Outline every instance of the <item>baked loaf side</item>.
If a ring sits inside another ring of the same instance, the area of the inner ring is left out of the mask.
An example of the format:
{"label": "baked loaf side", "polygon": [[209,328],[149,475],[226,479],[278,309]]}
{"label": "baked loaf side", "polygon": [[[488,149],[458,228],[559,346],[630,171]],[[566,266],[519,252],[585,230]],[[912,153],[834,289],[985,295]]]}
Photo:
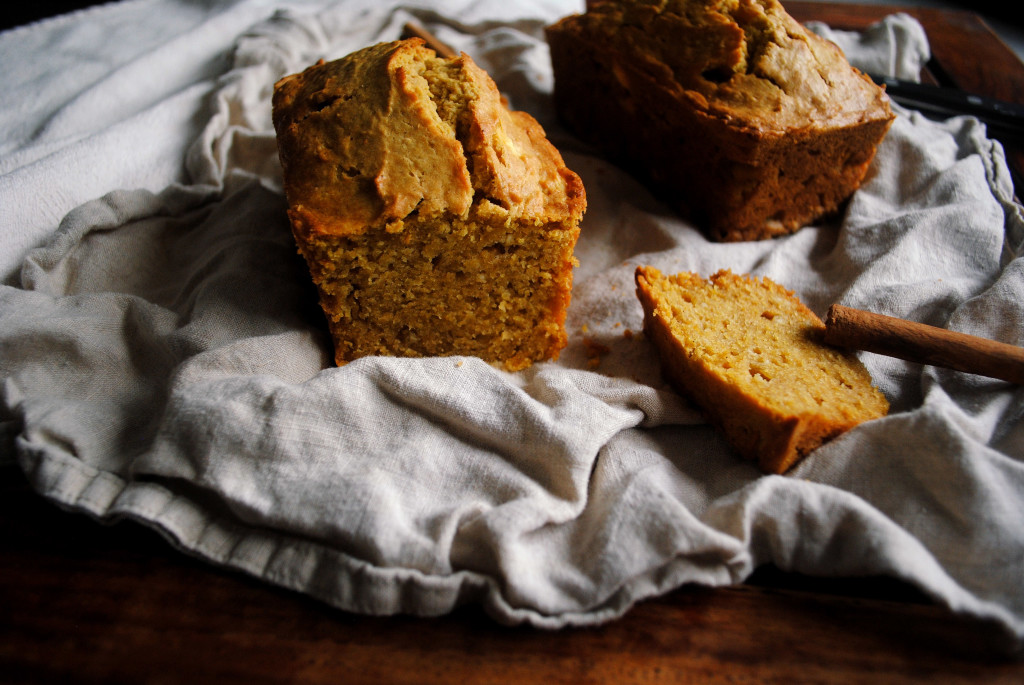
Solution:
{"label": "baked loaf side", "polygon": [[761,239],[790,233],[837,209],[860,184],[893,117],[885,91],[849,65],[838,48],[800,26],[776,0],[607,0],[591,3],[586,14],[569,16],[546,28],[555,78],[555,105],[567,126],[650,184],[652,189],[705,230],[710,239],[725,241]]}
{"label": "baked loaf side", "polygon": [[668,380],[702,409],[740,455],[756,461],[763,472],[784,473],[816,447],[865,421],[886,415],[889,402],[872,384],[868,371],[855,355],[823,344],[824,323],[790,291],[769,280],[736,275],[724,269],[705,280],[690,272],[667,277],[651,267],[639,267],[636,272],[637,294],[644,311],[644,332],[655,346]]}
{"label": "baked loaf side", "polygon": [[569,169],[532,116],[506,108],[493,81],[468,57],[441,59],[418,38],[375,45],[333,62],[319,64],[281,80],[274,89],[273,114],[292,228],[299,250],[306,260],[330,326],[338,364],[371,354],[401,356],[472,355],[516,369],[556,356],[566,342],[564,322],[570,297],[574,248],[586,202],[582,181]]}

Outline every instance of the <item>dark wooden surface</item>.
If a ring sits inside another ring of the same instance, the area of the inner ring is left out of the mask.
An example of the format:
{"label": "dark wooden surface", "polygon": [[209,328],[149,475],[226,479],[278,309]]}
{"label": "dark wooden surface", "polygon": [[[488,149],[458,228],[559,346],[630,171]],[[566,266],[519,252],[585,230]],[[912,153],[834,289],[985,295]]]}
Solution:
{"label": "dark wooden surface", "polygon": [[[1005,653],[1005,636],[994,626],[956,616],[895,581],[883,579],[811,579],[764,569],[742,587],[714,589],[689,587],[640,604],[621,619],[601,627],[553,632],[498,625],[473,606],[437,619],[357,616],[180,554],[153,532],[129,521],[106,527],[84,516],[64,512],[33,493],[15,466],[0,467],[0,683],[253,683],[290,682],[503,683],[520,681],[554,683],[696,682],[701,683],[1024,683],[1024,662]],[[1018,101],[1024,93],[1024,66],[973,14],[911,9],[928,30],[940,78],[969,90]],[[786,3],[798,19],[822,19],[839,28],[860,28],[896,8]]]}
{"label": "dark wooden surface", "polygon": [[765,572],[751,585],[720,589],[689,587],[639,605],[621,619],[601,627],[552,632],[499,625],[472,606],[441,618],[356,616],[179,554],[153,532],[129,521],[107,526],[64,512],[31,492],[19,471],[9,466],[0,475],[0,683],[418,683],[744,683],[867,683],[1024,683],[1024,665],[1004,654],[1004,635],[992,626],[954,616],[892,580],[826,581]]}

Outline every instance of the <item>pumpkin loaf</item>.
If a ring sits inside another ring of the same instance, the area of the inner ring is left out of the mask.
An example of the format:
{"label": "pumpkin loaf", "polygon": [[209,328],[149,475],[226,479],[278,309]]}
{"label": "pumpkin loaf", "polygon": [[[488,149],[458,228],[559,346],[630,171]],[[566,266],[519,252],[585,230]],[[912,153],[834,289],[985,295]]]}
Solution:
{"label": "pumpkin loaf", "polygon": [[836,46],[805,29],[775,0],[603,0],[589,3],[586,13],[568,16],[546,29],[555,79],[554,103],[568,128],[639,177],[715,241],[736,241],[768,238],[788,234],[836,210],[862,182],[878,145],[894,118],[885,91],[851,66]]}
{"label": "pumpkin loaf", "polygon": [[637,294],[644,310],[644,331],[657,350],[666,378],[705,412],[710,422],[718,427],[735,450],[769,473],[784,473],[816,447],[863,422],[886,415],[889,405],[884,395],[872,385],[869,373],[855,355],[823,344],[825,325],[790,291],[769,280],[736,275],[725,269],[705,280],[690,272],[667,276],[648,266],[636,269]]}
{"label": "pumpkin loaf", "polygon": [[586,202],[582,182],[564,163],[538,123],[529,114],[508,110],[491,78],[468,57],[442,58],[417,38],[370,46],[339,60],[316,65],[279,81],[274,88],[273,115],[292,231],[314,281],[331,331],[338,365],[366,355],[415,356],[474,355],[514,370],[556,356],[566,343],[564,324],[575,263],[573,252]]}

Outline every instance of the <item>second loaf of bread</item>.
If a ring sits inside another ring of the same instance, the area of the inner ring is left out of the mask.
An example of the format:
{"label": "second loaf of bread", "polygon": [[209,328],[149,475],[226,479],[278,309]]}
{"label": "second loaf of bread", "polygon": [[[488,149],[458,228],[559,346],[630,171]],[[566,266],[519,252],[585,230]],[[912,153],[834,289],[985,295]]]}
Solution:
{"label": "second loaf of bread", "polygon": [[590,3],[587,13],[567,17],[546,29],[555,77],[555,104],[560,115],[570,128],[646,181],[668,201],[705,230],[710,239],[726,241],[761,239],[790,233],[837,208],[859,185],[893,117],[885,91],[849,65],[839,49],[799,25],[776,0],[604,0]]}

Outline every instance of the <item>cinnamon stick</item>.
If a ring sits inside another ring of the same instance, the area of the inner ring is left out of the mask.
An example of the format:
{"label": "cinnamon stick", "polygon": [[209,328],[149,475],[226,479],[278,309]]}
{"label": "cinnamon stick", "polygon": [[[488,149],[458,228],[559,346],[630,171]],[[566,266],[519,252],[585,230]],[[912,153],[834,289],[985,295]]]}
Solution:
{"label": "cinnamon stick", "polygon": [[825,342],[835,346],[864,350],[913,362],[938,366],[999,379],[1024,385],[1024,348],[928,325],[833,304],[829,309],[826,319]]}
{"label": "cinnamon stick", "polygon": [[428,46],[433,49],[440,57],[447,58],[458,57],[458,53],[435,36],[420,24],[410,21],[405,24],[403,28],[403,35],[418,37],[424,40]]}

